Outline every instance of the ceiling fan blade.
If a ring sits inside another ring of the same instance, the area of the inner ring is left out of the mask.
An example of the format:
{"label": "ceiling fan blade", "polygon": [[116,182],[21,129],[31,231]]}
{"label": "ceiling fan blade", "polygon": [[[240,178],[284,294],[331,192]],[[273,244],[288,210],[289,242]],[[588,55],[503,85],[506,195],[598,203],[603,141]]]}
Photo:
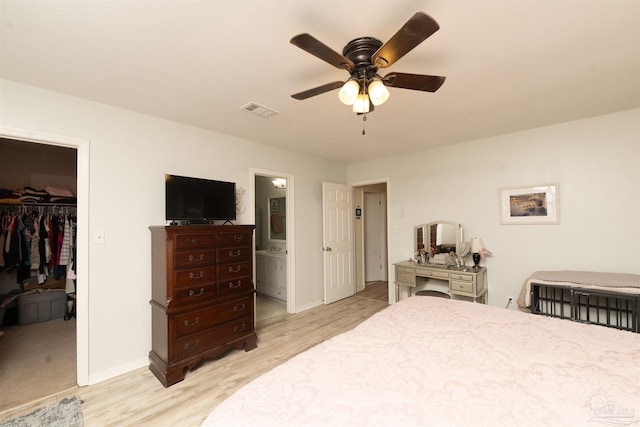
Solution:
{"label": "ceiling fan blade", "polygon": [[391,38],[372,55],[372,63],[381,69],[390,66],[439,29],[439,26],[435,20],[423,12],[416,12]]}
{"label": "ceiling fan blade", "polygon": [[437,91],[445,81],[446,77],[440,76],[423,75],[402,73],[390,73],[384,76],[383,81],[386,86],[400,88],[432,92]]}
{"label": "ceiling fan blade", "polygon": [[330,83],[301,92],[291,95],[295,99],[299,100],[303,100],[332,90],[340,88],[344,85],[344,81],[335,81]]}
{"label": "ceiling fan blade", "polygon": [[303,33],[293,37],[290,41],[290,43],[300,48],[326,62],[338,68],[345,69],[350,72],[356,66],[351,60],[345,57],[324,44],[307,33]]}

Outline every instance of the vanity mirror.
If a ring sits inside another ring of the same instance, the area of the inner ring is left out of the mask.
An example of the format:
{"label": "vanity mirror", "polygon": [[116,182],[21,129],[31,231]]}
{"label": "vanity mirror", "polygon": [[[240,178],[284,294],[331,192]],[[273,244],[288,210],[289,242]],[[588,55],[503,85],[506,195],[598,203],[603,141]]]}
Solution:
{"label": "vanity mirror", "polygon": [[273,241],[286,241],[286,197],[275,197],[273,198],[269,198],[270,213],[269,217],[269,239]]}
{"label": "vanity mirror", "polygon": [[420,225],[414,227],[414,252],[418,252],[424,250],[432,256],[441,253],[448,253],[452,251],[459,253],[461,245],[463,241],[463,230],[461,224],[447,221],[439,221]]}

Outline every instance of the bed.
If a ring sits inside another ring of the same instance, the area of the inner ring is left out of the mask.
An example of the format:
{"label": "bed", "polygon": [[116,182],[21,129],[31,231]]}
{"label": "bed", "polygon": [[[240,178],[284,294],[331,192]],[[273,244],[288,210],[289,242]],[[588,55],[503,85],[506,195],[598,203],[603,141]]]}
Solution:
{"label": "bed", "polygon": [[324,342],[300,354],[243,387],[213,410],[203,422],[203,426],[383,426],[545,425],[564,426],[591,425],[595,422],[624,425],[640,422],[640,334],[578,323],[480,304],[432,297],[415,296],[401,301],[376,314],[352,330]]}

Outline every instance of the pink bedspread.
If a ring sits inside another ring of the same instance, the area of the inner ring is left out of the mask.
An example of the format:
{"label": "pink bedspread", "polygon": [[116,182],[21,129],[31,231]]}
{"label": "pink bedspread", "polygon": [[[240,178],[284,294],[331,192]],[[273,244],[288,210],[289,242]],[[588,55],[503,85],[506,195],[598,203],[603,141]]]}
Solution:
{"label": "pink bedspread", "polygon": [[333,338],[293,358],[245,386],[217,407],[204,421],[203,426],[533,426],[627,425],[640,422],[640,335],[593,325],[588,325],[478,304],[438,298],[415,296],[402,301],[377,314],[351,331]]}

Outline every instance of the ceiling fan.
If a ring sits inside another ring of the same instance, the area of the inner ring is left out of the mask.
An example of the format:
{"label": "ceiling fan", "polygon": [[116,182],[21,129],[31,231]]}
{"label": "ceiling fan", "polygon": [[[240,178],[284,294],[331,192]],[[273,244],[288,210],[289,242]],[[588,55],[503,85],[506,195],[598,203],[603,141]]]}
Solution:
{"label": "ceiling fan", "polygon": [[351,74],[347,81],[336,81],[291,95],[294,99],[303,100],[341,87],[338,97],[344,104],[353,106],[353,111],[359,114],[365,114],[373,110],[375,106],[380,105],[388,99],[389,93],[386,87],[391,87],[432,92],[437,91],[445,81],[445,77],[439,76],[391,72],[382,77],[378,73],[378,69],[389,67],[438,30],[439,26],[435,20],[423,12],[417,12],[385,43],[373,37],[360,37],[349,42],[340,54],[307,33],[300,34],[290,39],[291,43],[335,67],[346,70]]}

